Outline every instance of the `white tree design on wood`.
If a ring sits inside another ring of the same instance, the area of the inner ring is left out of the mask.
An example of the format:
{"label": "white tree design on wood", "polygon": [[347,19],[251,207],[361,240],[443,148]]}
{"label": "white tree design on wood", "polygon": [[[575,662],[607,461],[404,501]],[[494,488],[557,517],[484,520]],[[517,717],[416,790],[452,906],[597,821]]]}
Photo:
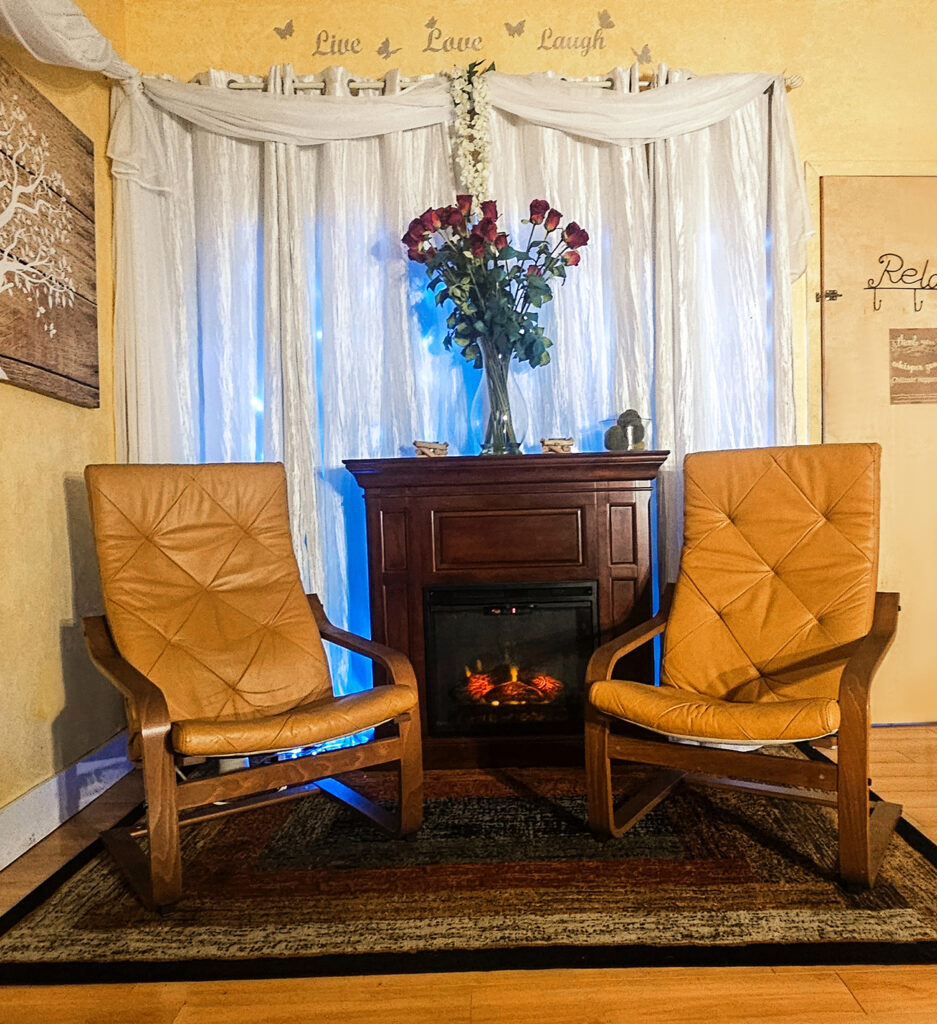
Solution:
{"label": "white tree design on wood", "polygon": [[57,329],[48,314],[54,306],[74,306],[74,285],[70,260],[62,247],[72,231],[73,210],[68,200],[69,193],[61,174],[47,168],[49,143],[46,137],[34,128],[14,93],[9,104],[0,100],[0,140],[4,151],[0,151],[0,295],[17,288],[34,304],[36,318],[43,318],[43,329],[53,338]]}

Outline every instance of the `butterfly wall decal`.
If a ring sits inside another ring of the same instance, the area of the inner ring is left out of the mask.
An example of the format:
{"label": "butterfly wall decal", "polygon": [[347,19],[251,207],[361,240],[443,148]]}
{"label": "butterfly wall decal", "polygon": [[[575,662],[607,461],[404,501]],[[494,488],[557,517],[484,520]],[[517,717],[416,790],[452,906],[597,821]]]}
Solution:
{"label": "butterfly wall decal", "polygon": [[632,48],[632,52],[635,56],[639,63],[643,64],[652,62],[651,52],[648,44],[645,44],[642,48],[640,52]]}
{"label": "butterfly wall decal", "polygon": [[598,12],[598,22],[600,27],[604,29],[611,29],[616,26],[607,9],[604,9]]}
{"label": "butterfly wall decal", "polygon": [[274,26],[274,31],[282,40],[292,36],[294,31],[293,20],[289,19],[283,27]]}
{"label": "butterfly wall decal", "polygon": [[387,61],[393,54],[397,53],[402,48],[391,48],[389,37],[386,37],[381,43],[377,49],[377,54]]}
{"label": "butterfly wall decal", "polygon": [[524,33],[526,20],[525,18],[513,25],[507,23],[503,23],[509,37],[516,37],[520,36]]}

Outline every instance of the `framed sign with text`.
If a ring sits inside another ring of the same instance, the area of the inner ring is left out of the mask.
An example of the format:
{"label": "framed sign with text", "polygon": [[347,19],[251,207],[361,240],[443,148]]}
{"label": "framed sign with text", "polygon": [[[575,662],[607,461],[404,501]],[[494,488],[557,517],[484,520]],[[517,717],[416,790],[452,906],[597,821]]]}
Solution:
{"label": "framed sign with text", "polygon": [[909,328],[901,329],[891,328],[889,332],[890,350],[890,404],[937,403],[937,328]]}

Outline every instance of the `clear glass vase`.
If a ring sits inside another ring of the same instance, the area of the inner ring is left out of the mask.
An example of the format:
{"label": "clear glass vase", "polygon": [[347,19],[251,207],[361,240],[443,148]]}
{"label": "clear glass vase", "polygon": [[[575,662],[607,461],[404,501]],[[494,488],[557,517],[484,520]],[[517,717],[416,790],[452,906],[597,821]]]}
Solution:
{"label": "clear glass vase", "polygon": [[470,423],[474,437],[478,439],[481,455],[512,455],[521,454],[528,427],[528,415],[526,403],[511,373],[511,356],[503,356],[487,346],[480,344],[483,367],[481,380],[473,401],[470,413]]}

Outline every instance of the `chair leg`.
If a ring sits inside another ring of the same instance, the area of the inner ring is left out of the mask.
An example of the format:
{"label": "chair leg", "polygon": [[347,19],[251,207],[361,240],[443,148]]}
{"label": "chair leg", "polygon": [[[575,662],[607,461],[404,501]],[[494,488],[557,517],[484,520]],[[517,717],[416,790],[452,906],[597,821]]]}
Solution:
{"label": "chair leg", "polygon": [[147,810],[146,831],[149,843],[149,858],[134,837],[140,835],[140,830],[132,827],[116,827],[101,833],[101,838],[141,902],[150,910],[161,910],[180,900],[182,889],[181,857],[173,756],[152,743],[149,748],[144,744],[143,770]]}
{"label": "chair leg", "polygon": [[412,835],[421,827],[423,818],[423,776],[420,720],[417,713],[413,712],[398,724],[402,750],[399,766],[399,834],[404,837]]}
{"label": "chair leg", "polygon": [[867,691],[859,696],[848,694],[840,698],[841,720],[838,736],[838,758],[837,801],[839,836],[839,870],[843,882],[853,887],[870,888],[874,883],[889,840],[901,813],[901,806],[880,800],[870,806],[869,708]]}
{"label": "chair leg", "polygon": [[867,761],[864,766],[861,758],[849,758],[841,744],[838,787],[839,869],[842,880],[849,886],[870,889],[874,884],[889,841],[902,812],[900,805],[881,800],[870,803],[869,781],[867,775]]}
{"label": "chair leg", "polygon": [[863,759],[853,751],[851,757],[841,745],[839,758],[837,803],[839,839],[839,869],[842,880],[848,884],[867,888],[873,883],[872,874],[869,811],[869,786],[866,768],[863,764]]}
{"label": "chair leg", "polygon": [[149,844],[149,869],[152,904],[157,908],[173,904],[182,897],[182,871],[178,813],[176,803],[176,785],[174,760],[163,738],[159,743],[154,736],[152,743],[143,742],[143,763],[144,785],[147,802],[147,828]]}
{"label": "chair leg", "polygon": [[585,713],[585,744],[588,823],[590,829],[599,839],[607,839],[613,835],[614,821],[611,775],[611,765],[608,752],[609,720],[589,703],[587,698]]}

